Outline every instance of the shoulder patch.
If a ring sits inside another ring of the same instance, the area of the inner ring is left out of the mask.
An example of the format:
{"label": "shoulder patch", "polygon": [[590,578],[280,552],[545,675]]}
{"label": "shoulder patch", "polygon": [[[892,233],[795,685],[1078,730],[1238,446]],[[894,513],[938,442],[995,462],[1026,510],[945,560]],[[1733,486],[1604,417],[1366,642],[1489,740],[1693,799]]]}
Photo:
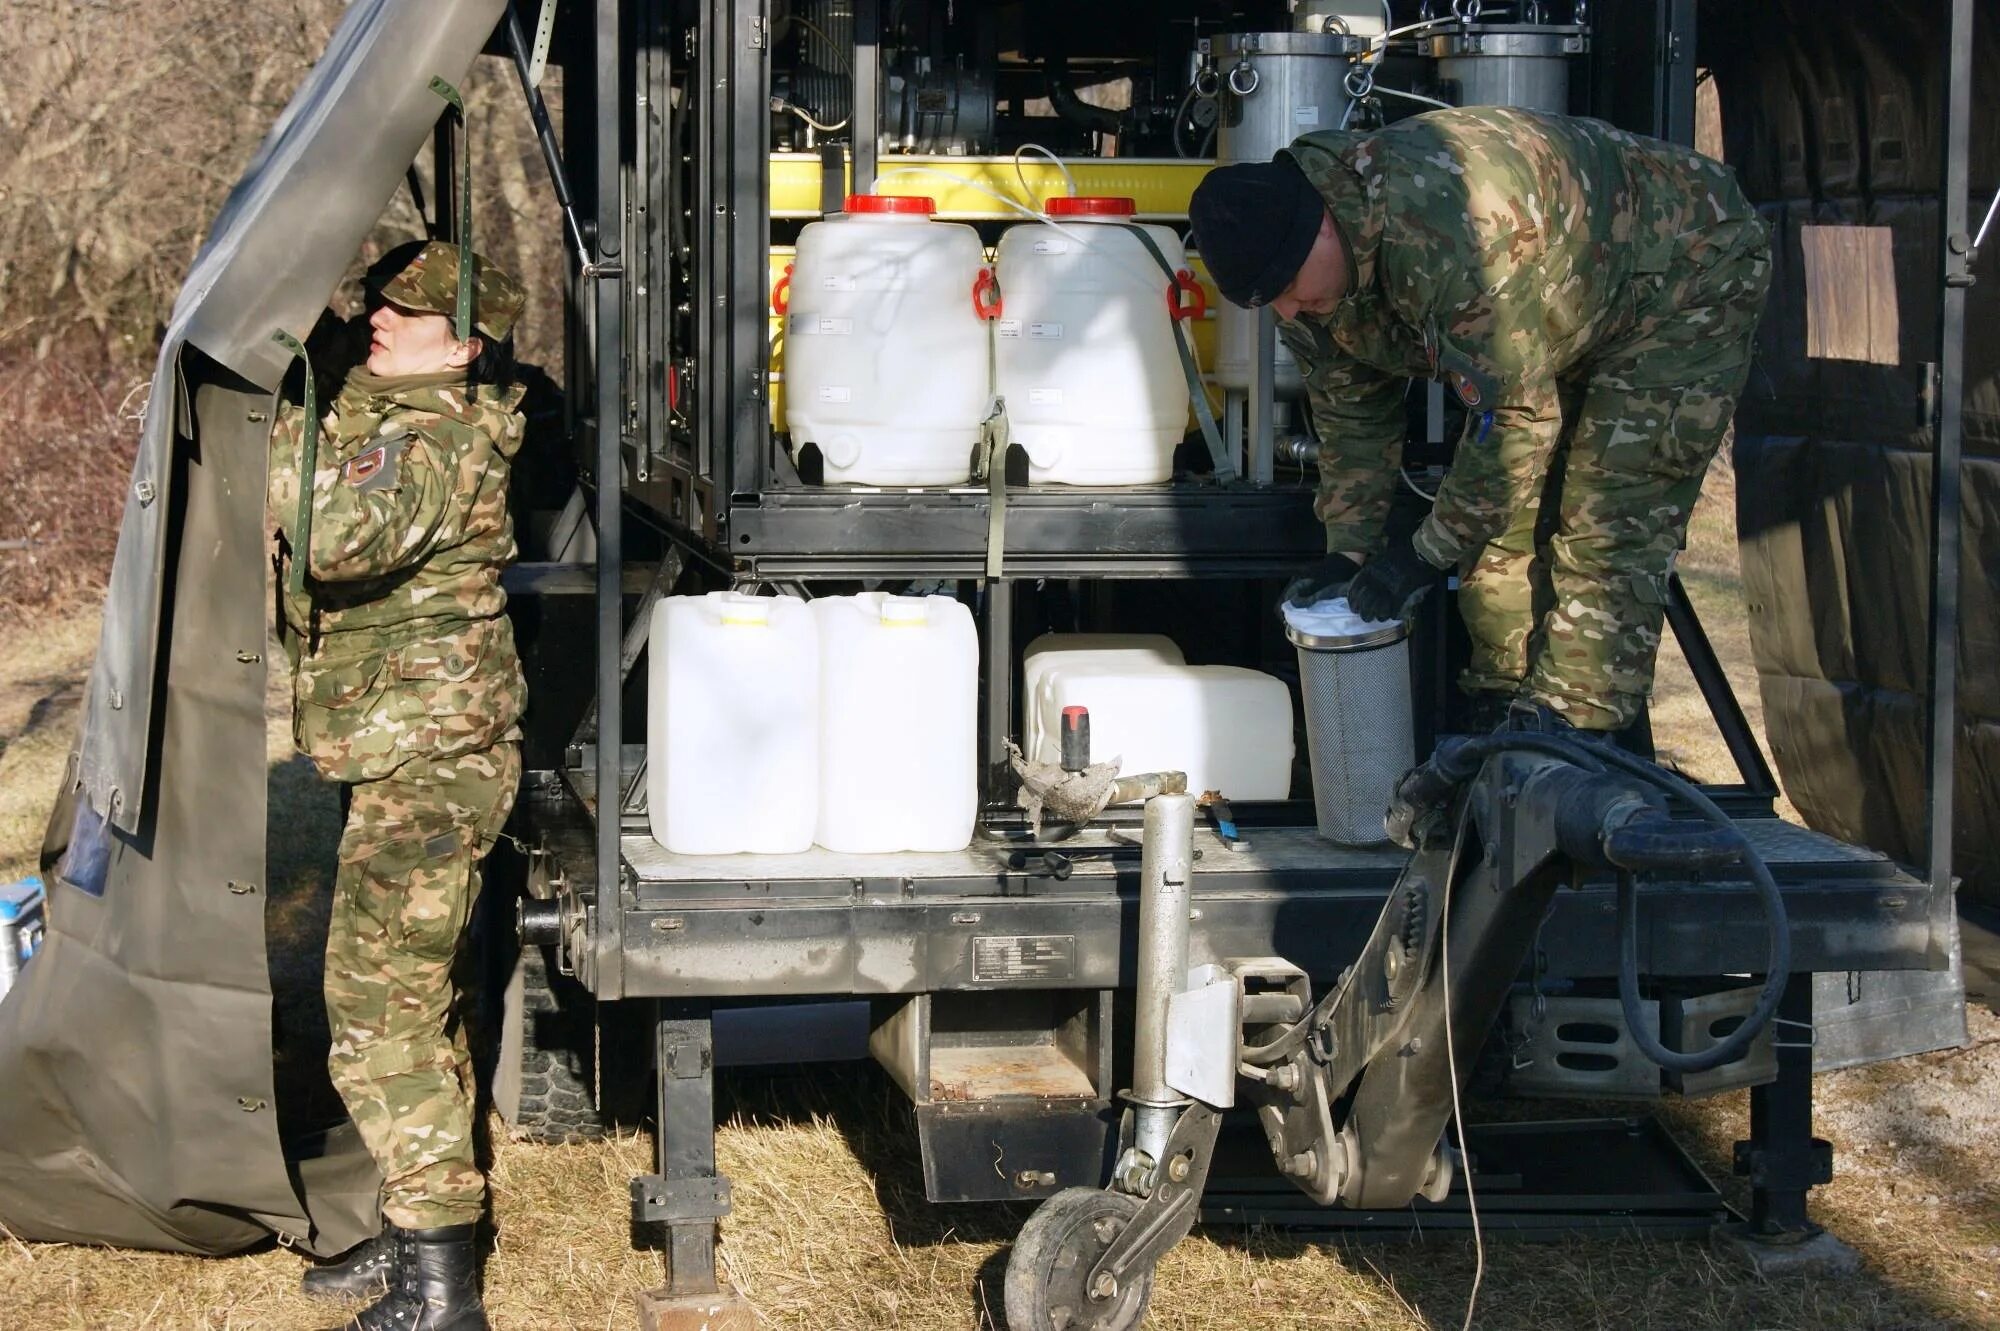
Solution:
{"label": "shoulder patch", "polygon": [[364,493],[395,487],[398,479],[400,459],[408,437],[407,433],[399,433],[379,440],[371,447],[348,461],[343,468],[343,478],[348,485]]}

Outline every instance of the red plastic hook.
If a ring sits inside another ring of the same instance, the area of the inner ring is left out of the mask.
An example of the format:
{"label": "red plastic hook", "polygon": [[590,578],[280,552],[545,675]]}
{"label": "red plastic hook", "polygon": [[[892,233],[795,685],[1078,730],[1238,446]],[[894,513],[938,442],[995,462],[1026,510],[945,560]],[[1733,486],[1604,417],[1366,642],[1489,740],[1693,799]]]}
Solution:
{"label": "red plastic hook", "polygon": [[990,269],[981,268],[973,283],[971,295],[976,316],[982,319],[993,320],[1002,316],[1003,298],[996,278]]}
{"label": "red plastic hook", "polygon": [[772,309],[775,314],[782,316],[788,312],[789,298],[789,287],[794,265],[787,264],[780,279],[773,288],[771,299]]}
{"label": "red plastic hook", "polygon": [[[1180,269],[1167,287],[1166,298],[1171,317],[1177,320],[1203,317],[1206,311],[1206,295],[1190,269]],[[1183,304],[1181,297],[1185,295],[1192,298],[1190,303]]]}

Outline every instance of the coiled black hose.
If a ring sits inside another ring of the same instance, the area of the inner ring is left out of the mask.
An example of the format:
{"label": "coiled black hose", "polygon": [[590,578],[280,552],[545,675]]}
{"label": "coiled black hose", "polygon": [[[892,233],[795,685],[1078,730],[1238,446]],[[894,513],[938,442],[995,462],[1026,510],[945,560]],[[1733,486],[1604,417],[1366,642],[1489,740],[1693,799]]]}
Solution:
{"label": "coiled black hose", "polygon": [[1754,1009],[1737,1028],[1707,1050],[1691,1053],[1668,1050],[1645,1024],[1639,991],[1636,876],[1627,868],[1618,868],[1619,994],[1624,1019],[1635,1042],[1648,1058],[1667,1070],[1683,1073],[1708,1071],[1741,1058],[1774,1016],[1790,977],[1790,939],[1788,918],[1781,892],[1767,865],[1732,819],[1692,783],[1649,762],[1608,746],[1589,745],[1559,736],[1501,732],[1468,742],[1464,754],[1482,760],[1492,753],[1510,750],[1539,753],[1600,771],[1607,766],[1681,799],[1735,842],[1739,858],[1756,890],[1771,934],[1765,981]]}

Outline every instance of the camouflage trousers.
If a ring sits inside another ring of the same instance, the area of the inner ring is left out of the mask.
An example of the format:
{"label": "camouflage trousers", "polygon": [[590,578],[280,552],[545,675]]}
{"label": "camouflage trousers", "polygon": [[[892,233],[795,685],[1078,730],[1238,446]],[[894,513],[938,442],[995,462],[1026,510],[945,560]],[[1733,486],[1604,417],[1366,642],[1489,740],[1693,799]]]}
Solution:
{"label": "camouflage trousers", "polygon": [[496,839],[515,801],[521,770],[519,743],[508,742],[446,759],[415,758],[382,779],[354,784],[340,848],[326,960],[324,993],[332,1036],[330,1076],[384,1178],[382,1215],[396,1225],[419,1229],[477,1221],[485,1207],[485,1181],[475,1159],[473,1078],[454,967],[481,881],[479,863]]}
{"label": "camouflage trousers", "polygon": [[1462,687],[1522,697],[1545,704],[1582,729],[1617,730],[1636,720],[1650,696],[1671,571],[1710,462],[1727,433],[1748,371],[1770,271],[1768,251],[1759,245],[1710,269],[1661,278],[1660,313],[1643,318],[1634,334],[1585,365],[1563,391],[1564,435],[1543,494],[1462,566],[1459,606],[1473,646]]}

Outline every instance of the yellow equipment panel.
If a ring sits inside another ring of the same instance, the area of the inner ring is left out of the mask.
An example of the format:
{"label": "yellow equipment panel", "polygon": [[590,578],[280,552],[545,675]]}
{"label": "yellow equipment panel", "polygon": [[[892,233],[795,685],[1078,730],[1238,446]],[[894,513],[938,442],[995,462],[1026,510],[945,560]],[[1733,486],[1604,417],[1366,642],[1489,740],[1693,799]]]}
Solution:
{"label": "yellow equipment panel", "polygon": [[[876,192],[927,195],[937,201],[939,218],[949,220],[1015,220],[1024,215],[993,197],[996,193],[1025,208],[1038,209],[1046,198],[1069,191],[1060,170],[1045,157],[993,157],[891,156],[879,159]],[[1129,197],[1135,201],[1139,221],[1184,221],[1191,192],[1215,163],[1201,159],[1081,159],[1065,162],[1079,194]],[[815,154],[773,154],[770,159],[770,209],[773,218],[814,218],[820,216],[821,160]]]}

